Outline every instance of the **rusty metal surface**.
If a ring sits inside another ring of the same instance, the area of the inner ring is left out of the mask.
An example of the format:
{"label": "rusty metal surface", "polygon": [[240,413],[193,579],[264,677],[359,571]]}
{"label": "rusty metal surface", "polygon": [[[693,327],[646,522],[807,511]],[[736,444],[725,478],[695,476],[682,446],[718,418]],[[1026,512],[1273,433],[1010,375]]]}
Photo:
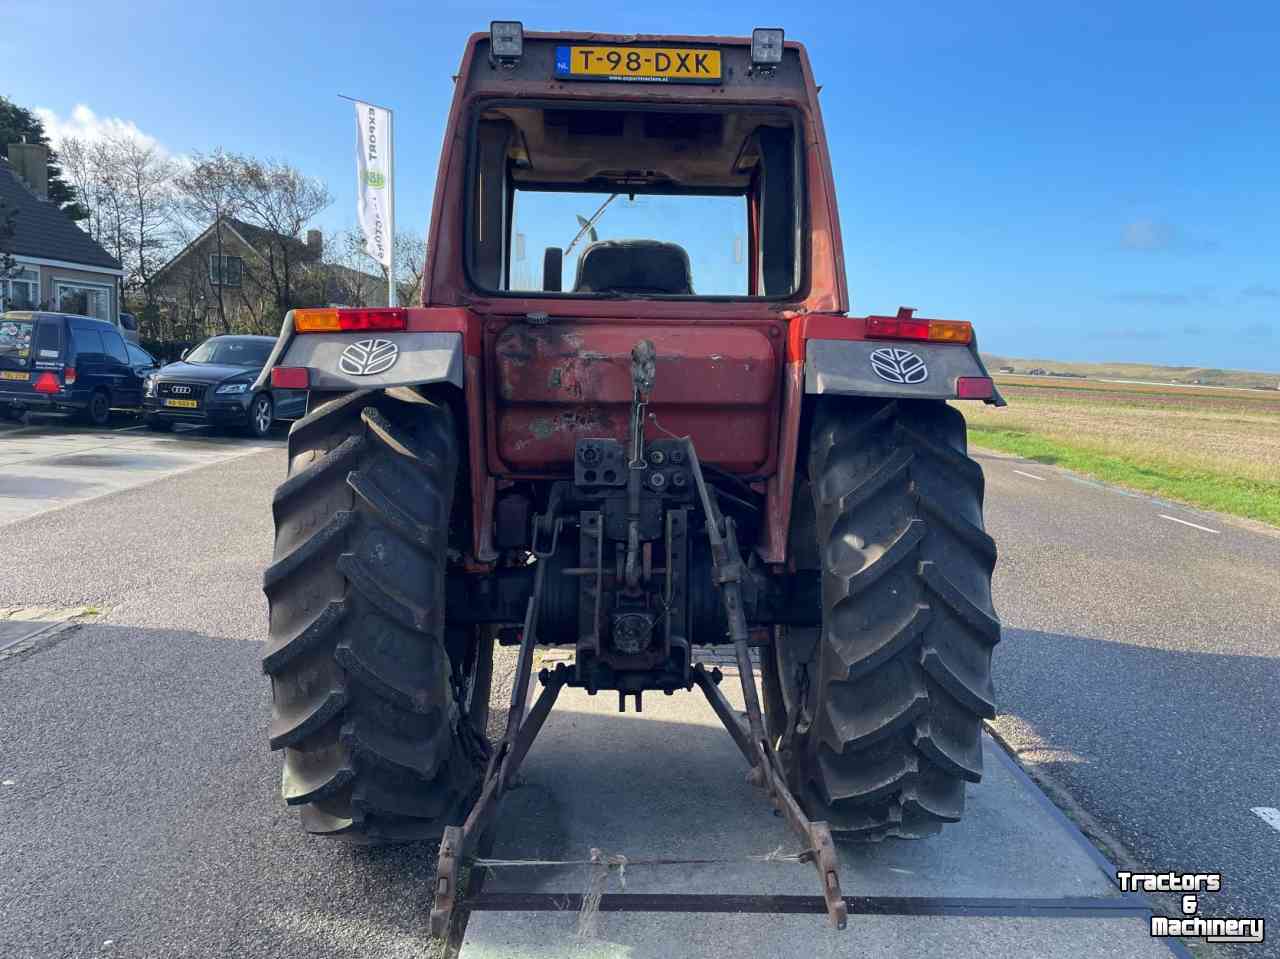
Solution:
{"label": "rusty metal surface", "polygon": [[[641,335],[654,342],[657,352],[657,384],[648,407],[661,426],[675,435],[691,434],[706,461],[740,472],[770,472],[776,452],[782,336],[768,336],[768,325],[619,324],[565,320],[537,326],[516,322],[486,337],[486,351],[491,357],[493,388],[487,392],[491,410],[490,468],[497,473],[568,471],[578,438],[610,437],[626,441],[632,397],[631,350]],[[663,437],[651,422],[646,429],[650,439]]]}
{"label": "rusty metal surface", "polygon": [[766,488],[766,519],[761,542],[756,550],[764,561],[770,563],[783,563],[787,561],[788,537],[796,478],[798,452],[800,447],[800,425],[804,391],[803,385],[804,363],[788,362],[785,369],[778,468],[768,480]]}
{"label": "rusty metal surface", "polygon": [[464,363],[464,393],[467,423],[468,474],[470,483],[473,535],[473,558],[480,563],[492,563],[498,555],[493,543],[494,509],[496,502],[496,480],[489,472],[486,461],[486,412],[487,405],[483,361],[479,355],[466,355]]}
{"label": "rusty metal surface", "polygon": [[[843,313],[849,307],[830,161],[816,88],[806,52],[799,43],[787,42],[786,67],[771,81],[746,79],[743,68],[749,58],[750,38],[668,37],[615,37],[613,42],[684,42],[723,45],[729,62],[738,64],[721,85],[629,84],[557,80],[541,61],[554,42],[600,40],[602,35],[583,33],[542,34],[525,33],[525,65],[509,71],[492,69],[487,57],[488,34],[475,34],[469,39],[458,73],[439,165],[423,287],[423,305],[474,306],[480,313],[544,310],[554,315],[592,310],[597,316],[600,304],[553,298],[485,297],[469,285],[464,268],[466,141],[469,120],[477,103],[495,98],[707,105],[718,107],[754,104],[795,109],[800,113],[805,171],[805,287],[785,302],[698,303],[694,309],[706,315],[740,315],[746,317],[778,316],[781,311]],[[645,304],[644,313],[659,316],[672,306],[689,310],[688,304]]]}

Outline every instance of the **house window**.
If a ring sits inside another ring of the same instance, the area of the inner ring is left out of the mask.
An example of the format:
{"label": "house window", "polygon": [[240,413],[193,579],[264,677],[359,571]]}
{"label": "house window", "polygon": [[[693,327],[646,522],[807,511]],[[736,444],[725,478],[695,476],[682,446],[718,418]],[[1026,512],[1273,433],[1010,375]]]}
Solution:
{"label": "house window", "polygon": [[219,256],[213,253],[209,258],[209,279],[211,284],[229,287],[240,287],[242,283],[243,261],[241,257],[235,256]]}
{"label": "house window", "polygon": [[31,310],[37,307],[39,300],[39,277],[37,271],[18,267],[9,278],[0,279],[0,312],[7,310]]}
{"label": "house window", "polygon": [[111,322],[111,287],[71,281],[55,281],[55,298],[59,312],[92,317]]}

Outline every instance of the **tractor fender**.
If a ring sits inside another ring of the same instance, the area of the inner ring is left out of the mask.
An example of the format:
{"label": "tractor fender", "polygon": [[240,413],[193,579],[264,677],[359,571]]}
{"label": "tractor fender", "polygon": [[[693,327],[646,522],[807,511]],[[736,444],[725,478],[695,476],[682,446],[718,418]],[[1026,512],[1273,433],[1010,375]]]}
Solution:
{"label": "tractor fender", "polygon": [[[461,388],[463,384],[464,361],[462,336],[459,332],[411,331],[352,333],[295,333],[288,318],[267,364],[254,385],[254,390],[269,386],[272,368],[278,366],[307,368],[310,389],[326,391],[350,391],[421,385],[446,382]],[[360,344],[370,340],[387,341],[393,345],[395,352],[394,360],[384,368],[370,374],[358,374],[351,371],[359,364],[342,363],[343,354],[354,344]]]}
{"label": "tractor fender", "polygon": [[[962,377],[990,378],[974,342],[967,346],[905,341],[830,339],[807,339],[804,381],[806,394],[844,395],[889,398],[946,400],[958,398],[957,380]],[[999,406],[1007,405],[994,386],[988,404]]]}

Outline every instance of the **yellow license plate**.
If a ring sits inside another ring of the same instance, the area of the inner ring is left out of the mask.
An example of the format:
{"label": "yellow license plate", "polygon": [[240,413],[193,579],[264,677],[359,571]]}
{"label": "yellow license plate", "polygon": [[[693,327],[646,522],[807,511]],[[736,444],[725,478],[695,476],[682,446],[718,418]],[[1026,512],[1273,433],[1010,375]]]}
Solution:
{"label": "yellow license plate", "polygon": [[0,379],[10,380],[25,381],[29,380],[29,374],[25,372],[9,371],[0,371]]}
{"label": "yellow license plate", "polygon": [[198,401],[194,400],[176,399],[165,399],[163,402],[164,406],[176,408],[198,408]]}
{"label": "yellow license plate", "polygon": [[567,78],[649,82],[719,82],[722,76],[721,51],[712,49],[636,47],[632,46],[574,46],[557,46],[555,71],[557,76]]}

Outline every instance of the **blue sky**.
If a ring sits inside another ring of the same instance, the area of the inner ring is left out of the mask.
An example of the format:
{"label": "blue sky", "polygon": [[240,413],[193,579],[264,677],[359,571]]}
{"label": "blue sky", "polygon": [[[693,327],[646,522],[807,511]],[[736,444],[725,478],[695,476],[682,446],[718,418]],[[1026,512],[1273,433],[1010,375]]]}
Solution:
{"label": "blue sky", "polygon": [[808,46],[818,80],[833,157],[854,312],[884,312],[908,304],[926,315],[973,320],[985,350],[1023,356],[1187,363],[1280,371],[1280,75],[1275,65],[1280,6],[1272,2],[922,2],[802,4],[556,3],[502,5],[310,1],[197,4],[0,0],[0,93],[69,121],[77,104],[89,125],[125,121],[177,154],[218,147],[285,159],[328,182],[337,200],[319,224],[330,232],[354,224],[353,121],[339,91],[396,107],[397,226],[425,231],[451,83],[465,37],[494,17],[520,19],[531,29],[747,34],[753,26],[780,25]]}

